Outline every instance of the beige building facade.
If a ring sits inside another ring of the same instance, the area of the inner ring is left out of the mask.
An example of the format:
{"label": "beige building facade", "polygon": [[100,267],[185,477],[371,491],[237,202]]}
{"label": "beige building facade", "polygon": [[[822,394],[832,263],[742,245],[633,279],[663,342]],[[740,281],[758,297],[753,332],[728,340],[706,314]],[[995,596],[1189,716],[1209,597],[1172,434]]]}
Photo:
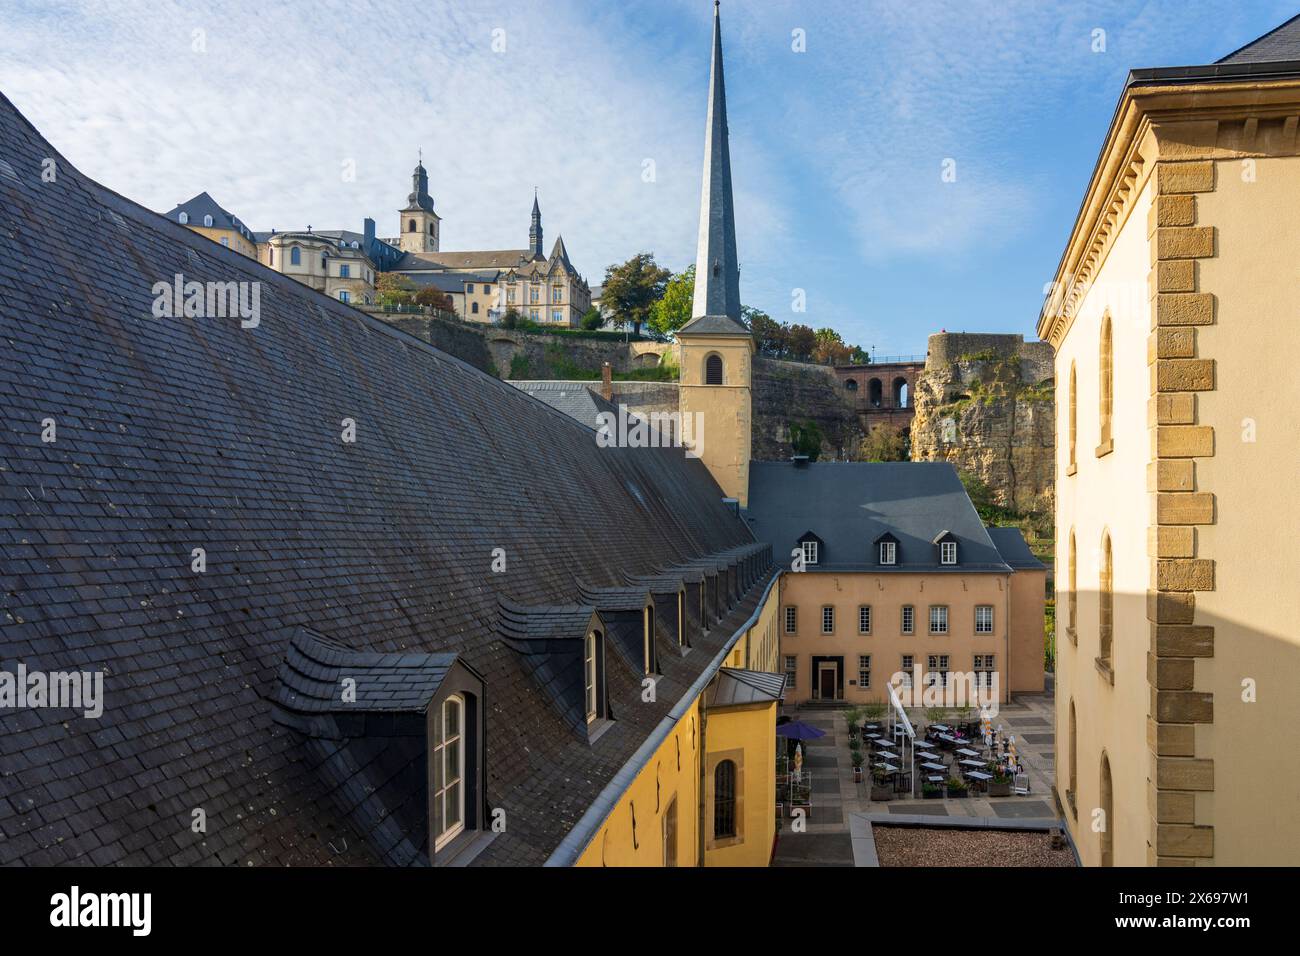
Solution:
{"label": "beige building facade", "polygon": [[1057,499],[1057,794],[1085,865],[1279,865],[1300,863],[1300,767],[1279,750],[1300,722],[1300,638],[1297,634],[1300,508],[1283,489],[1295,468],[1295,409],[1300,403],[1300,335],[1294,322],[1300,241],[1300,74],[1269,68],[1261,40],[1211,67],[1135,72],[1123,94],[1039,325],[1039,335],[1055,345],[1058,423]]}

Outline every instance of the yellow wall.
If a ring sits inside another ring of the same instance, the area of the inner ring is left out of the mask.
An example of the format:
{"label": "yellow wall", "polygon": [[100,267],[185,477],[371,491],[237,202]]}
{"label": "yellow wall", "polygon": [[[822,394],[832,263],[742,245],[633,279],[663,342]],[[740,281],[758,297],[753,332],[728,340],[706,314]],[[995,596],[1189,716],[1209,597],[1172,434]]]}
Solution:
{"label": "yellow wall", "polygon": [[[738,499],[742,507],[747,505],[749,465],[751,454],[752,396],[752,338],[735,336],[679,335],[681,358],[679,396],[680,410],[683,415],[701,416],[692,420],[699,456],[726,496]],[[723,359],[724,376],[722,385],[705,385],[705,368],[706,357],[716,352]]]}
{"label": "yellow wall", "polygon": [[[1146,541],[1149,506],[1145,472],[1149,458],[1147,340],[1151,324],[1146,282],[1150,266],[1146,223],[1152,195],[1149,182],[1133,203],[1096,280],[1082,301],[1056,357],[1058,436],[1068,436],[1068,381],[1072,361],[1077,373],[1077,474],[1067,476],[1068,440],[1058,441],[1056,538],[1063,565],[1056,577],[1058,626],[1055,702],[1057,735],[1067,733],[1069,702],[1074,699],[1077,715],[1078,793],[1076,797],[1077,820],[1067,809],[1066,817],[1085,866],[1100,863],[1100,835],[1092,830],[1094,809],[1100,807],[1100,768],[1103,749],[1109,755],[1114,813],[1111,822],[1116,865],[1145,865],[1149,824],[1147,804],[1148,754],[1145,731],[1149,700],[1145,661],[1149,644],[1145,602],[1150,570]],[[1114,686],[1095,668],[1099,650],[1099,581],[1103,530],[1111,537],[1114,573]],[[1099,347],[1102,318],[1108,311],[1112,321],[1114,377],[1113,451],[1099,458]],[[1068,577],[1064,560],[1072,527],[1077,541],[1078,618],[1077,643],[1065,634]],[[1058,787],[1065,805],[1066,741],[1057,742]]]}
{"label": "yellow wall", "polygon": [[209,227],[187,223],[187,228],[194,232],[220,244],[224,238],[227,247],[250,258],[257,258],[256,245],[242,234],[234,230]]}
{"label": "yellow wall", "polygon": [[[766,866],[770,860],[775,834],[775,735],[777,704],[773,702],[769,704],[713,710],[706,715],[706,762],[705,865],[710,867],[729,866]],[[739,795],[737,837],[733,840],[715,840],[712,831],[712,792],[713,768],[720,759],[732,759],[738,763],[738,789]]]}

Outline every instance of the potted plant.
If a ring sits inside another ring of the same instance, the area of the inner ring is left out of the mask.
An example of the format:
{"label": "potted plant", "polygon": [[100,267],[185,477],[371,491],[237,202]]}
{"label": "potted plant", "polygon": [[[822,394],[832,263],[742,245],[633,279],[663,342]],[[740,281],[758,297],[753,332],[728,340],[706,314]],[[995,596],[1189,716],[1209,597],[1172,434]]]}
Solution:
{"label": "potted plant", "polygon": [[846,708],[842,713],[847,725],[849,741],[857,740],[859,715],[858,708],[854,707],[852,708]]}
{"label": "potted plant", "polygon": [[1012,777],[995,769],[993,772],[993,777],[989,784],[989,796],[1005,797],[1011,795]]}
{"label": "potted plant", "polygon": [[862,752],[855,746],[852,751],[851,756],[855,784],[862,782],[863,758]]}
{"label": "potted plant", "polygon": [[873,802],[892,800],[893,793],[892,786],[888,778],[883,771],[875,771],[872,775],[872,782],[870,798]]}
{"label": "potted plant", "polygon": [[949,777],[945,783],[946,795],[950,798],[964,798],[968,796],[968,787],[965,781],[955,778]]}
{"label": "potted plant", "polygon": [[937,784],[928,782],[922,785],[922,795],[923,799],[939,799],[943,794],[943,788]]}

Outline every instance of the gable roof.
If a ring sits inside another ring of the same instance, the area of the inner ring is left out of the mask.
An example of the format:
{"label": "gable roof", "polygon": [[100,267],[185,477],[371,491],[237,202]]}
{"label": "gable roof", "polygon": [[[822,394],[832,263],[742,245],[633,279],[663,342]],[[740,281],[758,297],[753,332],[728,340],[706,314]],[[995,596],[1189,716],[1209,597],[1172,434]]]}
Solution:
{"label": "gable roof", "polygon": [[1295,61],[1300,61],[1300,15],[1297,15],[1277,27],[1217,61],[1219,63],[1261,63]]}
{"label": "gable roof", "polygon": [[599,429],[600,423],[597,416],[603,413],[618,414],[618,406],[606,400],[585,383],[572,381],[511,380],[510,384],[521,391],[563,413],[593,430]]}
{"label": "gable roof", "polygon": [[[273,719],[278,674],[301,627],[356,653],[455,655],[487,685],[487,805],[506,809],[510,823],[474,863],[542,863],[711,664],[716,653],[752,612],[761,582],[695,645],[704,651],[662,661],[656,703],[641,703],[641,676],[611,662],[606,687],[618,717],[593,745],[572,735],[501,624],[501,599],[528,606],[571,606],[582,582],[606,586],[753,542],[703,465],[672,448],[598,448],[590,430],[445,353],[118,196],[83,175],[0,97],[0,157],[15,170],[38,170],[47,155],[60,161],[57,186],[32,177],[0,178],[0,275],[26,277],[7,286],[0,335],[14,345],[0,375],[0,524],[0,607],[4,658],[47,670],[104,671],[105,710],[99,721],[52,707],[5,713],[0,745],[6,800],[0,800],[0,863],[366,864],[393,860],[393,817],[372,815],[373,827],[354,823],[364,757],[382,767],[385,753],[343,755]],[[252,329],[231,318],[151,318],[152,284],[177,273],[194,282],[260,282],[260,322]],[[214,827],[194,838],[175,822],[202,805]],[[57,442],[44,444],[28,426],[48,416],[58,423]],[[384,794],[397,802],[410,794],[397,775]],[[356,443],[339,440],[344,417],[356,421]],[[206,572],[190,570],[195,547],[206,549]],[[505,571],[490,570],[496,547],[506,555]],[[401,858],[419,863],[415,844]]]}
{"label": "gable roof", "polygon": [[[991,540],[952,465],[945,462],[842,463],[820,462],[798,465],[788,462],[751,462],[747,516],[757,539],[771,543],[779,566],[788,567],[795,543],[809,530],[823,541],[817,565],[808,565],[809,572],[832,570],[860,570],[887,573],[929,571],[944,573],[982,571],[1007,573],[1010,569]],[[897,565],[883,567],[878,564],[873,544],[887,531],[898,539]],[[950,532],[959,543],[959,560],[956,566],[940,565],[935,539]]]}
{"label": "gable roof", "polygon": [[986,530],[1003,559],[1011,568],[1018,570],[1045,570],[1045,565],[1032,553],[1019,528],[989,526]]}
{"label": "gable roof", "polygon": [[407,253],[394,265],[394,271],[449,270],[484,271],[503,270],[517,267],[531,259],[530,250],[484,250],[480,251],[454,251]]}
{"label": "gable roof", "polygon": [[688,336],[695,334],[703,335],[742,336],[752,338],[752,333],[740,322],[728,316],[722,315],[707,315],[693,318],[675,333],[678,338],[684,334]]}
{"label": "gable roof", "polygon": [[239,222],[236,217],[218,204],[207,192],[203,191],[185,202],[179,204],[164,214],[169,219],[177,222],[180,212],[186,212],[188,219],[187,225],[204,227],[204,217],[210,215],[213,219],[213,224],[210,228],[225,229],[239,232],[251,241],[256,241],[253,232],[245,225]]}

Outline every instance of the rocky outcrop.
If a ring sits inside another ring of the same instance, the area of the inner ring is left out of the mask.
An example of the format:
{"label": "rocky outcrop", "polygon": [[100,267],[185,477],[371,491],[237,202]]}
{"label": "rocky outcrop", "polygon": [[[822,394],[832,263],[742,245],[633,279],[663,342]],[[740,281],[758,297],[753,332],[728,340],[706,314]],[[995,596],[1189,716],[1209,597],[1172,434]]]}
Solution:
{"label": "rocky outcrop", "polygon": [[786,460],[792,455],[790,424],[816,423],[822,435],[822,460],[855,456],[862,437],[857,415],[832,367],[777,360],[756,356],[754,363],[752,456],[754,460]]}
{"label": "rocky outcrop", "polygon": [[917,382],[911,437],[913,460],[947,460],[987,485],[997,506],[1022,514],[1052,515],[1054,506],[1054,438],[1053,353],[1048,342],[1025,342],[1021,335],[977,335],[942,333],[930,336],[926,367]]}

